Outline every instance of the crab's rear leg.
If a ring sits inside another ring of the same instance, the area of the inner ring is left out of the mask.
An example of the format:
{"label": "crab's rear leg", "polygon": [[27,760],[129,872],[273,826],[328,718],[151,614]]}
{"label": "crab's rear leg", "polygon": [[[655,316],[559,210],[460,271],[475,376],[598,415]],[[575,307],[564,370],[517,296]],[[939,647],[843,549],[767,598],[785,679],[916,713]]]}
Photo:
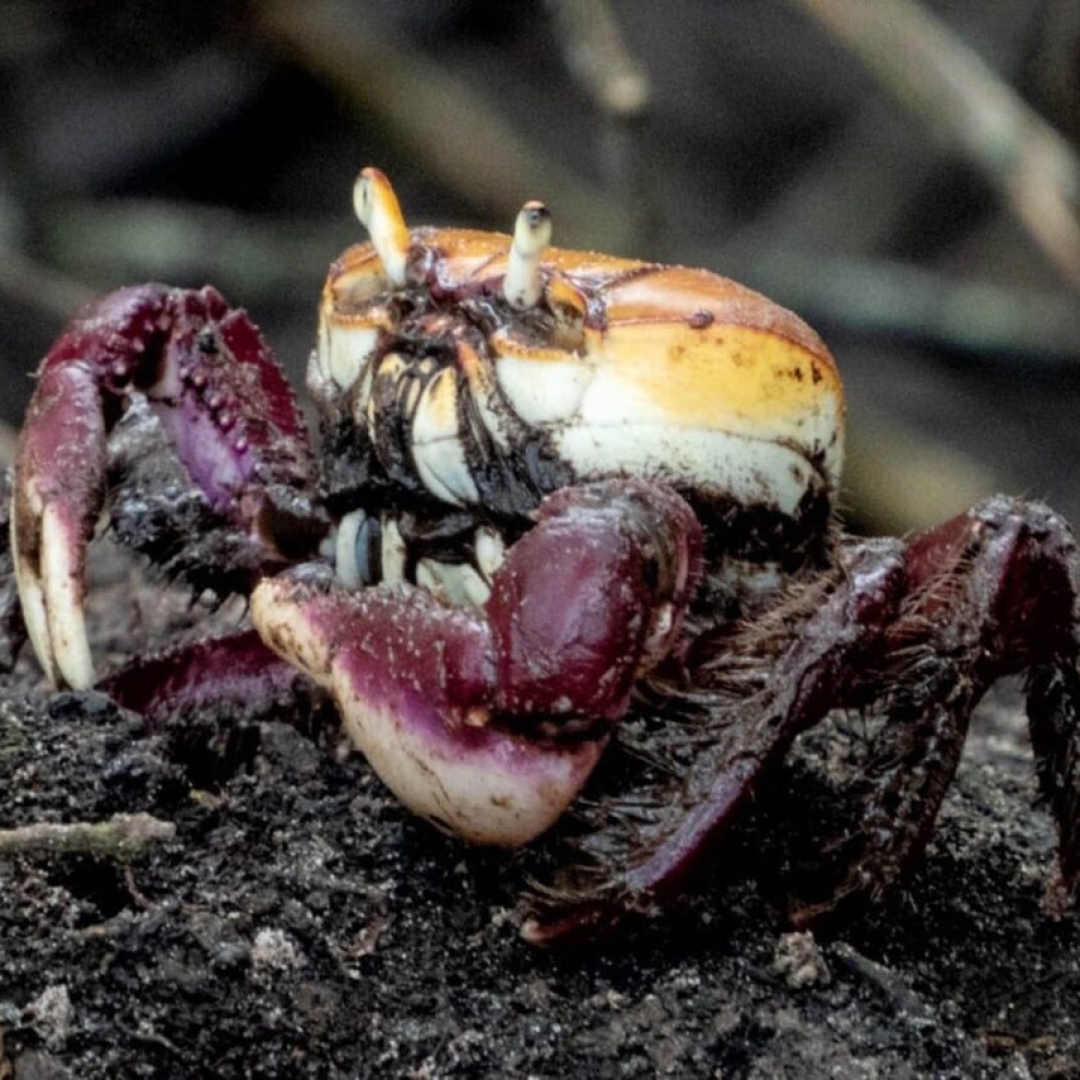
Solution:
{"label": "crab's rear leg", "polygon": [[[623,862],[598,864],[584,885],[543,896],[522,931],[528,940],[540,945],[563,944],[603,937],[626,916],[644,913],[678,895],[752,797],[768,767],[784,756],[796,736],[820,720],[846,696],[849,672],[876,651],[903,594],[903,562],[900,542],[872,541],[839,552],[841,574],[803,596],[788,598],[770,617],[765,628],[748,627],[744,640],[733,645],[736,656],[751,655],[765,662],[767,673],[759,689],[749,695],[718,693],[694,727],[697,749],[680,791],[645,832],[632,836]],[[787,643],[778,649],[776,634]]]}
{"label": "crab's rear leg", "polygon": [[861,897],[880,898],[909,872],[929,840],[941,802],[959,763],[971,712],[990,685],[1002,676],[1030,670],[1027,707],[1039,781],[1059,829],[1060,874],[1053,891],[1059,908],[1071,900],[1080,872],[1080,685],[1077,619],[1080,570],[1074,537],[1063,520],[1043,505],[997,497],[912,540],[905,554],[905,600],[880,649],[849,690],[849,702],[865,692],[883,698],[885,721],[871,749],[870,783],[862,805],[860,828],[848,838],[846,866],[825,900],[799,906],[792,915],[800,924],[817,920]]}
{"label": "crab's rear leg", "polygon": [[11,530],[14,561],[24,616],[35,650],[51,681],[80,688],[92,684],[93,670],[83,618],[86,545],[102,508],[105,490],[107,438],[135,394],[149,401],[192,484],[229,529],[260,552],[251,564],[273,568],[310,550],[326,527],[310,497],[311,449],[293,394],[246,313],[230,308],[214,289],[188,290],[146,285],[117,291],[87,308],[72,322],[43,360],[17,451]]}
{"label": "crab's rear leg", "polygon": [[1046,665],[1033,669],[1028,680],[1027,710],[1041,792],[1048,803],[1059,827],[1059,876],[1051,885],[1047,895],[1048,906],[1060,914],[1074,901],[1080,870],[1080,675],[1075,662],[1056,665]]}

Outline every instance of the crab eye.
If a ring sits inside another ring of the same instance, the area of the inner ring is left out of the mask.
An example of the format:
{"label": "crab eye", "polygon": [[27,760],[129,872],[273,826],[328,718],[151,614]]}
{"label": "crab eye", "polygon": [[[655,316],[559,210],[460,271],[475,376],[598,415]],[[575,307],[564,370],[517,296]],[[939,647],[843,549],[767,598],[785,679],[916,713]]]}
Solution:
{"label": "crab eye", "polygon": [[373,246],[391,283],[399,287],[405,284],[407,259],[410,239],[407,228],[396,196],[386,176],[375,168],[368,167],[361,172],[355,184],[353,193],[354,209],[362,225],[367,229]]}
{"label": "crab eye", "polygon": [[369,178],[362,175],[357,182],[354,191],[354,207],[358,218],[365,227],[369,226],[371,214],[371,184]]}
{"label": "crab eye", "polygon": [[335,546],[335,561],[338,580],[345,588],[354,589],[378,583],[380,575],[381,551],[381,531],[379,518],[368,516],[363,510],[355,510],[344,516],[339,523]]}
{"label": "crab eye", "polygon": [[551,216],[544,204],[537,201],[531,201],[526,203],[518,213],[504,281],[504,295],[509,304],[520,310],[536,306],[544,292],[540,271],[540,259],[551,240],[552,230]]}

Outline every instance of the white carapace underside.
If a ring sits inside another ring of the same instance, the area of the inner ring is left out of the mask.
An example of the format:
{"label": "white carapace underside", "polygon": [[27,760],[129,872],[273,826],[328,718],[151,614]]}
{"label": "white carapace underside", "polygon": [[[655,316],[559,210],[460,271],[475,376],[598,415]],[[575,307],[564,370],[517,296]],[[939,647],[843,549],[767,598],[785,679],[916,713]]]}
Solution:
{"label": "white carapace underside", "polygon": [[[842,423],[840,400],[824,394],[811,410],[744,415],[734,410],[717,422],[691,410],[688,419],[652,392],[637,368],[616,363],[601,353],[532,359],[518,355],[496,355],[494,366],[502,408],[509,407],[519,421],[545,435],[579,482],[623,474],[659,480],[750,505],[770,505],[782,513],[793,513],[812,484],[822,484],[821,471],[833,482],[840,472],[842,445],[837,433]],[[429,383],[414,405],[411,449],[417,474],[432,493],[453,507],[475,505],[479,497],[458,429],[460,381],[450,369]],[[359,384],[352,396],[356,424],[369,428],[375,419],[370,408],[371,358],[378,332],[374,327],[324,322],[308,381],[324,388],[331,382],[344,395]],[[504,421],[490,399],[474,401],[496,445],[510,453]]]}

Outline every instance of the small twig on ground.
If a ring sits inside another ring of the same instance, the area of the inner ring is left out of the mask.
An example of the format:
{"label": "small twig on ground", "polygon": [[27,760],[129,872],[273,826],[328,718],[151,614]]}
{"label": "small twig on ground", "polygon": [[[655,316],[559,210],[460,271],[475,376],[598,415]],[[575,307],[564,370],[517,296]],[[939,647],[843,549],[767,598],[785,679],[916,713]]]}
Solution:
{"label": "small twig on ground", "polygon": [[114,858],[124,861],[142,854],[153,844],[173,839],[176,832],[175,824],[162,821],[146,813],[116,814],[105,822],[39,823],[0,830],[0,854],[83,854]]}
{"label": "small twig on ground", "polygon": [[913,0],[793,0],[853,52],[908,111],[919,118],[949,146],[963,154],[995,186],[1041,248],[1075,287],[1080,289],[1080,160],[1067,141],[1035,112],[942,20]]}
{"label": "small twig on ground", "polygon": [[138,887],[135,881],[133,869],[131,865],[127,865],[124,870],[124,880],[130,896],[137,906],[143,910],[149,910],[153,907],[152,903]]}

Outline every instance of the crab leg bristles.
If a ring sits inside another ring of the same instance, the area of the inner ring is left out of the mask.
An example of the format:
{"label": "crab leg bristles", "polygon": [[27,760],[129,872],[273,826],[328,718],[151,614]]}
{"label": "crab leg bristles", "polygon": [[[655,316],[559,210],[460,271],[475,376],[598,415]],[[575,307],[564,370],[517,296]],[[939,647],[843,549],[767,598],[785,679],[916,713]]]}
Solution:
{"label": "crab leg bristles", "polygon": [[518,213],[504,281],[504,294],[507,301],[514,308],[521,310],[536,307],[543,294],[543,283],[540,268],[541,257],[550,243],[552,232],[552,222],[549,212],[542,202],[531,201],[526,203]]}
{"label": "crab leg bristles", "polygon": [[770,652],[763,685],[730,702],[722,691],[703,711],[695,728],[696,753],[685,774],[678,778],[674,801],[617,865],[601,864],[591,886],[562,895],[557,889],[522,926],[523,937],[537,945],[570,944],[608,935],[624,916],[644,912],[676,895],[753,795],[763,773],[786,752],[797,735],[819,721],[834,705],[842,703],[848,669],[877,645],[896,612],[902,594],[904,569],[899,542],[871,541],[854,554],[839,553],[843,576],[831,593],[811,596],[817,607],[798,637],[778,656],[758,634],[783,634],[785,623],[804,620],[803,601],[792,597],[790,612],[779,611],[773,623],[762,628],[747,626],[747,645],[732,642],[732,656]]}
{"label": "crab leg bristles", "polygon": [[[248,589],[256,576],[312,551],[327,528],[324,516],[309,494],[312,455],[295,398],[250,320],[209,287],[197,291],[147,285],[118,291],[90,306],[70,324],[43,361],[16,455],[11,518],[12,552],[29,635],[42,665],[53,682],[85,689],[94,679],[83,616],[86,547],[104,503],[108,437],[134,396],[146,400],[175,456],[177,471],[203,499],[205,527],[223,532],[221,577],[232,588]],[[183,512],[168,516],[184,499],[176,495],[144,544],[137,536],[125,539],[154,558],[168,559],[169,571],[198,587],[212,587],[212,575],[198,555],[186,559],[183,551],[201,540],[182,531]],[[160,492],[148,491],[134,501],[166,498]]]}
{"label": "crab leg bristles", "polygon": [[410,242],[409,233],[398,200],[388,179],[381,171],[373,167],[366,167],[360,174],[354,187],[354,207],[359,220],[368,232],[373,246],[383,266],[386,276],[395,287],[402,287],[406,281],[406,267]]}

